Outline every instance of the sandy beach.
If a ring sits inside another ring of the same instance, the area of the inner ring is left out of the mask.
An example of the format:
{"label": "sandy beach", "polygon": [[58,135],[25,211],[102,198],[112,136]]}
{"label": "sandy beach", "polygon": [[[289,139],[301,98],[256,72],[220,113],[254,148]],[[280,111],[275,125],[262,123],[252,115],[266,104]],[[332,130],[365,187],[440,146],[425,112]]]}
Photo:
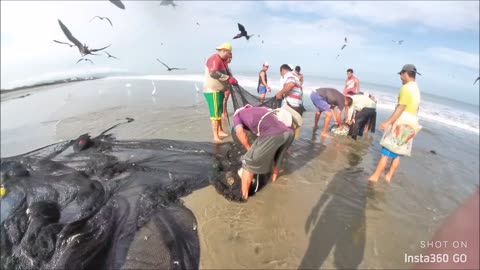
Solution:
{"label": "sandy beach", "polygon": [[[246,203],[241,204],[228,201],[211,186],[198,190],[183,198],[185,204],[196,215],[201,246],[200,269],[237,269],[241,268],[274,269],[320,268],[403,269],[412,267],[404,261],[404,253],[421,253],[420,242],[429,240],[442,221],[473,191],[478,182],[478,135],[460,131],[446,132],[446,127],[423,121],[424,128],[416,139],[412,158],[404,158],[391,184],[382,182],[370,187],[366,178],[374,169],[379,156],[381,131],[356,141],[343,137],[324,139],[312,130],[314,111],[308,96],[305,101],[308,110],[305,114],[300,136],[290,148],[284,172],[275,184],[269,183]],[[192,82],[172,81],[154,81],[158,92],[152,97],[152,80],[101,79],[18,91],[2,95],[2,157],[20,154],[58,141],[75,138],[87,132],[94,136],[109,127],[129,117],[136,119],[111,131],[117,139],[138,139],[157,138],[205,142],[211,139],[207,106],[201,93],[196,93]],[[385,119],[391,111],[379,110],[377,120]],[[44,106],[46,99],[53,105]],[[25,98],[14,98],[29,93]]]}

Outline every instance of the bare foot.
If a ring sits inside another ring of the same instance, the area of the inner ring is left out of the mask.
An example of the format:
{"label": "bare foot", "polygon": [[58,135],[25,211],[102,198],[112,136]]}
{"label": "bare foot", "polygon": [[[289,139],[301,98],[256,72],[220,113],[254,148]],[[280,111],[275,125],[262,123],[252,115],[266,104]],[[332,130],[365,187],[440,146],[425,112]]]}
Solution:
{"label": "bare foot", "polygon": [[392,176],[393,175],[387,174],[386,173],[385,178],[386,182],[390,183]]}
{"label": "bare foot", "polygon": [[213,142],[216,143],[222,143],[223,142],[221,138],[215,137],[217,138],[213,138]]}
{"label": "bare foot", "polygon": [[373,175],[371,176],[367,179],[371,182],[372,182],[376,183],[378,180],[378,176],[375,176]]}
{"label": "bare foot", "polygon": [[321,133],[321,136],[324,137],[328,138],[332,138],[332,136],[326,133]]}
{"label": "bare foot", "polygon": [[218,135],[221,137],[227,137],[230,135],[222,131],[221,132],[220,130]]}

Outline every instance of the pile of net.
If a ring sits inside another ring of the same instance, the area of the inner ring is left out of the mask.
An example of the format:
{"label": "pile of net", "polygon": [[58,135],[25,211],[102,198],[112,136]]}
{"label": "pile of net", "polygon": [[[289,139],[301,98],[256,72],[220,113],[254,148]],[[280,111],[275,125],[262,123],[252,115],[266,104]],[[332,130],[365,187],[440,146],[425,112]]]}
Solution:
{"label": "pile of net", "polygon": [[[3,269],[197,269],[199,264],[199,244],[196,220],[192,212],[184,206],[180,198],[196,190],[212,184],[221,195],[232,201],[242,202],[240,178],[237,173],[241,166],[241,157],[246,151],[237,140],[220,144],[155,139],[151,140],[118,140],[104,133],[94,138],[85,134],[76,139],[55,144],[21,155],[1,159],[1,182],[2,186],[0,236],[0,264]],[[235,108],[249,104],[276,108],[279,102],[273,98],[260,105],[258,99],[239,86],[232,93]],[[256,138],[250,133],[251,142]]]}

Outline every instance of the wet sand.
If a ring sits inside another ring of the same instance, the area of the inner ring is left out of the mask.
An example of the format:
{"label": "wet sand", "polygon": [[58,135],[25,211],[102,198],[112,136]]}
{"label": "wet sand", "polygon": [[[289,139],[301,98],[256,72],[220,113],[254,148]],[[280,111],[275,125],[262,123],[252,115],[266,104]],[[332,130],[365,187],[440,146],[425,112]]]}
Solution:
{"label": "wet sand", "polygon": [[[478,136],[457,131],[449,132],[431,123],[422,123],[424,128],[414,143],[413,157],[402,159],[400,167],[391,184],[381,182],[369,188],[367,177],[373,170],[379,157],[381,131],[356,141],[342,137],[323,139],[318,136],[320,131],[312,132],[314,112],[306,99],[307,109],[301,133],[290,149],[284,172],[275,183],[269,184],[243,204],[229,202],[211,187],[198,190],[183,199],[196,216],[201,245],[201,269],[233,269],[244,268],[271,269],[321,268],[400,269],[411,268],[404,261],[404,253],[415,254],[421,252],[420,242],[429,240],[438,226],[478,185]],[[75,138],[86,132],[95,135],[128,117],[136,120],[111,131],[119,139],[159,138],[208,142],[211,138],[207,106],[201,93],[197,94],[191,82],[155,81],[158,95],[151,97],[152,81],[97,80],[61,86],[54,89],[35,92],[26,98],[4,101],[2,94],[2,156],[18,154],[56,141]],[[379,111],[378,124],[391,112]]]}

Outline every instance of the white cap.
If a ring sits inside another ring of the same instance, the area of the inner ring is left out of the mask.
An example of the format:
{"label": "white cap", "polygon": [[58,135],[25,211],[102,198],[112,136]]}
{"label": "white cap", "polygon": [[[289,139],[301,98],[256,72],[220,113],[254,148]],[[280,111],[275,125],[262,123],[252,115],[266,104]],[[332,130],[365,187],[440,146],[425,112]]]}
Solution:
{"label": "white cap", "polygon": [[263,64],[263,66],[269,66],[269,64],[266,60]]}

